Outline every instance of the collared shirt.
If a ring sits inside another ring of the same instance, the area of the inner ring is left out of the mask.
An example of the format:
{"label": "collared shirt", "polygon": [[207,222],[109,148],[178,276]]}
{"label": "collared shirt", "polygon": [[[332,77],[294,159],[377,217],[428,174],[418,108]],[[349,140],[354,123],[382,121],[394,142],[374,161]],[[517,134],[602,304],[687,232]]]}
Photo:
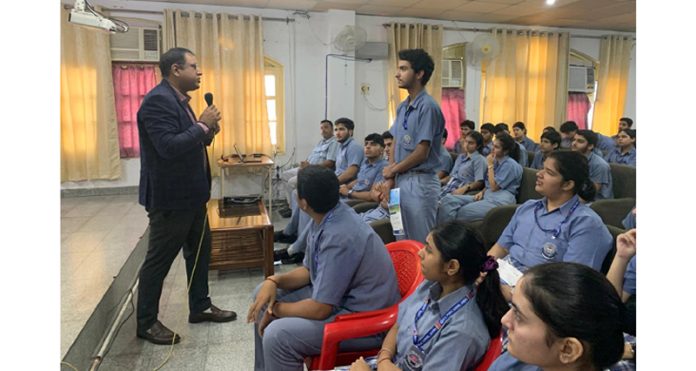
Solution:
{"label": "collared shirt", "polygon": [[572,143],[573,139],[571,138],[562,138],[560,147],[563,148],[568,149],[572,149]]}
{"label": "collared shirt", "polygon": [[632,295],[636,295],[636,256],[633,256],[630,260],[624,275],[623,286],[623,291]]}
{"label": "collared shirt", "polygon": [[519,150],[519,157],[517,161],[521,166],[526,167],[528,163],[528,157],[527,150],[523,144],[516,142],[518,146]]}
{"label": "collared shirt", "polygon": [[182,93],[175,87],[170,83],[169,84],[172,88],[177,96],[178,100],[186,107],[186,110],[191,120],[192,124],[197,125],[207,134],[209,132],[209,128],[204,124],[196,121],[195,115],[192,110],[189,104],[191,97],[187,94]]}
{"label": "collared shirt", "polygon": [[360,169],[357,175],[357,180],[352,189],[355,192],[369,191],[374,183],[384,180],[382,172],[383,168],[389,164],[385,159],[377,159],[374,163],[370,163],[366,157],[360,166]]}
{"label": "collared shirt", "polygon": [[441,188],[440,199],[454,190],[466,184],[476,181],[483,181],[486,176],[487,165],[486,158],[477,151],[471,154],[461,154],[458,156],[452,169],[451,176],[449,182]]}
{"label": "collared shirt", "polygon": [[534,158],[530,167],[536,169],[543,169],[544,155],[541,151],[542,150],[539,150],[535,152],[535,154]]}
{"label": "collared shirt", "polygon": [[597,183],[601,185],[596,197],[597,200],[602,199],[609,199],[614,198],[613,193],[613,186],[610,166],[603,158],[592,152],[587,156],[590,173],[590,178],[592,182]]}
{"label": "collared shirt", "polygon": [[[506,191],[512,194],[513,196],[517,194],[520,185],[523,172],[522,166],[508,156],[505,156],[502,160],[494,159],[494,178],[497,185],[500,189],[499,191]],[[490,191],[490,185],[488,176],[484,177],[485,188]]]}
{"label": "collared shirt", "polygon": [[367,311],[385,308],[398,302],[400,297],[396,274],[391,258],[382,241],[369,225],[363,222],[353,209],[340,202],[328,212],[319,225],[312,221],[307,229],[307,249],[303,264],[309,270],[312,288],[312,300],[333,306],[335,310],[340,308],[355,312]]}
{"label": "collared shirt", "polygon": [[[484,354],[490,341],[490,337],[481,312],[476,301],[476,296],[474,296],[450,318],[443,328],[437,331],[430,341],[423,345],[424,356],[422,370],[460,370],[467,370],[472,368]],[[442,298],[438,299],[443,289],[438,282],[424,280],[409,297],[399,304],[397,343],[396,365],[404,369],[404,358],[409,350],[413,345],[413,333],[416,314],[426,301],[430,301],[417,324],[418,337],[423,337],[433,326],[448,310],[472,291],[472,286],[466,286],[454,291]]]}
{"label": "collared shirt", "polygon": [[440,165],[440,150],[445,121],[440,107],[424,89],[416,97],[411,103],[407,97],[398,107],[396,113],[396,118],[390,130],[394,138],[394,159],[395,163],[401,162],[414,151],[418,144],[424,141],[429,142],[430,148],[426,160],[410,169],[425,172],[435,172]]}
{"label": "collared shirt", "polygon": [[339,143],[339,152],[336,161],[336,168],[335,173],[338,177],[349,167],[354,165],[359,167],[363,160],[364,156],[364,151],[362,147],[353,140],[355,139],[351,137],[342,143]]}
{"label": "collared shirt", "polygon": [[440,165],[434,170],[437,172],[442,171],[449,175],[451,171],[453,163],[452,157],[445,147],[441,145],[439,155],[440,161]]}
{"label": "collared shirt", "polygon": [[517,142],[522,144],[528,152],[535,152],[539,149],[539,145],[532,140],[528,137],[524,136],[522,140],[523,141]]}
{"label": "collared shirt", "polygon": [[484,145],[482,149],[482,155],[484,156],[488,156],[491,152],[493,149],[493,141],[489,142],[489,143]]}
{"label": "collared shirt", "polygon": [[322,138],[313,149],[312,153],[308,156],[307,160],[311,165],[320,164],[327,160],[336,161],[339,145],[337,141],[335,135],[327,139]]}
{"label": "collared shirt", "polygon": [[604,158],[609,163],[614,163],[636,167],[636,147],[631,147],[626,153],[622,153],[620,148],[616,147]]}
{"label": "collared shirt", "polygon": [[[510,222],[504,230],[497,242],[502,248],[508,250],[511,263],[522,272],[535,265],[552,262],[575,262],[600,270],[604,259],[612,247],[613,239],[602,219],[590,208],[582,203],[578,203],[579,197],[575,195],[561,206],[549,212],[547,208],[547,199],[535,200],[529,200],[517,208]],[[554,232],[560,225],[560,232],[554,240],[553,236]],[[570,214],[574,206],[575,210]]]}
{"label": "collared shirt", "polygon": [[542,371],[542,369],[536,366],[527,364],[515,358],[508,352],[505,352],[499,356],[489,368],[488,371]]}
{"label": "collared shirt", "polygon": [[616,146],[616,142],[615,137],[609,137],[604,135],[600,133],[597,133],[598,139],[597,144],[595,148],[602,152],[598,154],[602,156],[606,156],[612,151],[613,151]]}

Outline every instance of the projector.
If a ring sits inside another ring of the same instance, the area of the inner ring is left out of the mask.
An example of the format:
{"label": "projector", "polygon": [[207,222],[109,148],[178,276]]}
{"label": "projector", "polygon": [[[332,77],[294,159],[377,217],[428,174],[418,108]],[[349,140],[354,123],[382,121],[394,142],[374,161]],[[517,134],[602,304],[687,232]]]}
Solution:
{"label": "projector", "polygon": [[68,18],[68,22],[78,25],[100,29],[112,33],[120,32],[119,33],[127,32],[128,28],[127,24],[124,22],[118,22],[122,24],[118,24],[112,20],[91,9],[89,11],[85,10],[85,0],[77,0],[74,8],[70,12]]}

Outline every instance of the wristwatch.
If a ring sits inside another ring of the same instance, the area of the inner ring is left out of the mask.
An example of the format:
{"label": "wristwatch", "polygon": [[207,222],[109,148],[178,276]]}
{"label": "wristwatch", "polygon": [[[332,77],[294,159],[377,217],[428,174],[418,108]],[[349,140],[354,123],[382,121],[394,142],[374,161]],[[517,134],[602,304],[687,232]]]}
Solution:
{"label": "wristwatch", "polygon": [[350,189],[348,192],[348,197],[351,198],[352,198],[353,189]]}

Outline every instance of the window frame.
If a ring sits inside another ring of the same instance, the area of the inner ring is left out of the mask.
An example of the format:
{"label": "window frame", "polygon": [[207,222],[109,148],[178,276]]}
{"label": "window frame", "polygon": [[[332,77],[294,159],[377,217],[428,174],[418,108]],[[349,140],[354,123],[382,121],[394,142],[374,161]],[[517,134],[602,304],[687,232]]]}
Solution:
{"label": "window frame", "polygon": [[[264,93],[266,101],[265,104],[267,108],[268,99],[274,99],[276,104],[276,142],[274,150],[279,154],[284,154],[286,150],[285,139],[285,97],[284,74],[284,68],[282,64],[270,57],[264,55],[264,85],[266,75],[273,75],[275,78],[275,96],[269,97],[265,91]],[[269,122],[269,135],[270,133],[270,119]]]}

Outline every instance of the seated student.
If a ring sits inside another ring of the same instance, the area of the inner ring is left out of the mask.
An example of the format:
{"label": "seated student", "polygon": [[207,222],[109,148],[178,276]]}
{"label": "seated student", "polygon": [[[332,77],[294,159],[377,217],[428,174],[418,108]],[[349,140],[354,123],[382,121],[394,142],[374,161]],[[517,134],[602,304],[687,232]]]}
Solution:
{"label": "seated student", "polygon": [[510,309],[501,321],[508,330],[507,351],[496,359],[488,371],[528,371],[547,370],[570,371],[602,371],[620,359],[624,349],[622,326],[624,307],[609,281],[600,273],[584,265],[573,263],[549,263],[535,266],[526,272],[518,282],[510,304]]}
{"label": "seated student", "polygon": [[[339,184],[344,184],[353,180],[357,175],[359,171],[359,166],[363,162],[364,152],[362,147],[353,140],[353,133],[354,125],[353,121],[347,118],[340,118],[335,121],[335,131],[339,147],[339,152],[336,161],[336,165],[335,174],[338,176]],[[296,202],[297,196],[293,195],[290,206],[292,210],[291,219],[284,229],[274,233],[274,242],[285,243],[294,243],[297,239],[297,235],[304,230],[310,221],[309,216],[301,212]],[[274,261],[285,260],[291,263],[295,263],[299,262],[303,259],[303,255],[297,254],[305,251],[298,251],[291,248],[274,252]],[[290,255],[298,255],[294,259],[290,259]]]}
{"label": "seated student", "polygon": [[356,179],[349,183],[339,186],[339,192],[342,200],[351,199],[355,199],[367,201],[373,201],[370,191],[373,185],[383,180],[382,169],[389,163],[383,158],[384,146],[384,142],[381,135],[374,133],[365,137],[365,141],[364,152],[365,158],[362,163]]}
{"label": "seated student", "polygon": [[391,151],[391,147],[393,143],[393,136],[389,130],[386,131],[382,133],[382,137],[384,144],[385,149],[384,152],[384,157],[388,162],[389,160],[389,155]]}
{"label": "seated student", "polygon": [[572,145],[575,135],[579,129],[577,125],[574,121],[567,121],[560,125],[560,131],[562,139],[561,144],[561,148],[566,149],[571,149]]}
{"label": "seated student", "polygon": [[610,166],[602,157],[596,154],[593,150],[597,140],[596,134],[590,130],[578,130],[572,143],[572,150],[583,154],[588,160],[590,174],[590,178],[594,184],[597,191],[596,199],[609,199],[613,198],[613,186]]}
{"label": "seated student", "polygon": [[635,369],[635,348],[636,322],[635,308],[636,284],[636,229],[635,228],[617,236],[617,250],[607,275],[607,279],[610,281],[625,304],[626,308],[626,317],[624,321],[625,326],[624,331],[626,333],[625,338],[627,344],[622,361],[612,367],[612,370],[631,370]]}
{"label": "seated student", "polygon": [[545,127],[542,131],[542,134],[547,132],[548,131],[552,131],[556,132],[558,131],[554,128],[556,127],[550,126]]}
{"label": "seated student", "polygon": [[605,158],[608,163],[614,163],[636,167],[636,131],[632,129],[622,129],[617,136],[617,145]]}
{"label": "seated student", "polygon": [[[420,252],[422,271],[425,279],[411,295],[399,304],[397,322],[386,335],[377,359],[379,369],[456,371],[472,369],[485,353],[491,338],[499,335],[501,328],[500,321],[508,306],[499,289],[499,277],[495,268],[497,264],[492,258],[486,257],[484,247],[461,222],[451,222],[435,227],[427,237],[425,246]],[[371,370],[361,357],[351,366],[350,371]],[[480,277],[484,277],[479,285],[475,283]]]}
{"label": "seated student", "polygon": [[[364,222],[368,224],[380,220],[389,218],[389,214],[387,200],[386,198],[382,200],[380,198],[381,193],[379,189],[381,181],[374,183],[371,189],[371,197],[375,202],[379,202],[379,206],[361,213],[359,215]],[[385,145],[384,157],[388,161],[389,154],[391,151],[391,147],[393,143],[393,137],[390,131],[385,131],[382,135]]]}
{"label": "seated student", "polygon": [[[521,166],[526,167],[528,162],[528,157],[526,148],[520,143],[516,141],[516,143],[519,148],[519,155],[516,159]],[[495,134],[496,136],[502,133],[510,135],[509,129],[507,123],[498,123],[495,127]]]}
{"label": "seated student", "polygon": [[451,176],[449,176],[446,184],[441,188],[440,199],[448,194],[463,195],[470,191],[476,191],[483,188],[487,165],[486,159],[481,153],[483,146],[483,138],[480,133],[471,131],[466,137],[459,138],[466,153],[458,155],[452,170]]}
{"label": "seated student", "polygon": [[530,167],[536,169],[543,169],[543,163],[546,159],[550,153],[560,148],[561,141],[561,137],[559,133],[555,131],[547,131],[542,134],[539,149],[535,154],[534,158]]}
{"label": "seated student", "polygon": [[518,157],[519,147],[511,136],[502,133],[495,138],[493,152],[487,156],[487,173],[484,180],[485,188],[475,196],[450,194],[441,199],[439,205],[437,213],[437,223],[443,223],[453,219],[466,221],[481,220],[489,210],[497,206],[515,204],[515,198],[522,179],[523,168],[512,158]]}
{"label": "seated student", "polygon": [[527,136],[527,131],[524,123],[519,121],[513,124],[513,136],[517,142],[523,145],[528,152],[536,152],[538,149],[538,144],[537,144]]}
{"label": "seated student", "polygon": [[[506,260],[521,272],[539,264],[564,261],[582,263],[599,271],[606,255],[612,249],[612,237],[602,220],[593,210],[581,202],[580,198],[591,202],[595,193],[595,189],[589,177],[589,169],[585,157],[576,152],[566,151],[556,151],[551,153],[544,163],[544,168],[538,172],[535,190],[544,197],[539,200],[529,200],[517,208],[511,220],[494,246],[489,250],[488,254]],[[503,287],[503,293],[507,295],[508,287]]]}
{"label": "seated student", "polygon": [[612,137],[609,137],[598,132],[596,132],[598,138],[596,147],[594,152],[603,157],[605,157],[615,149],[617,145],[616,136]]}
{"label": "seated student", "polygon": [[438,180],[442,181],[443,178],[447,177],[450,173],[453,164],[452,157],[445,147],[445,143],[448,136],[448,130],[444,129],[441,141],[440,151],[438,156],[440,160],[440,165],[435,169]]}
{"label": "seated student", "polygon": [[634,206],[633,208],[626,216],[622,221],[622,224],[625,229],[631,229],[636,228],[636,207]]}
{"label": "seated student", "polygon": [[[475,122],[471,120],[465,120],[460,123],[460,135],[459,139],[464,138],[471,132],[475,130]],[[458,154],[461,153],[466,153],[460,141],[456,141],[454,148],[454,152]]]}
{"label": "seated student", "polygon": [[627,117],[621,117],[619,121],[619,131],[627,129],[631,129],[633,124],[633,120],[631,118]]}
{"label": "seated student", "polygon": [[493,138],[495,130],[495,126],[490,123],[486,123],[481,126],[480,131],[483,137],[484,141],[484,146],[482,152],[483,156],[488,156],[493,148]]}
{"label": "seated student", "polygon": [[[389,255],[383,243],[373,230],[359,219],[352,209],[339,201],[337,176],[328,169],[312,165],[301,170],[298,174],[298,203],[303,211],[310,215],[312,222],[308,236],[308,250],[302,266],[287,273],[271,275],[255,289],[253,302],[248,311],[247,322],[255,322],[255,370],[303,370],[304,357],[320,353],[324,324],[333,320],[336,315],[382,309],[399,302],[399,294],[396,273]],[[341,346],[345,349],[368,348],[379,346],[382,340],[381,335],[343,342]]]}

